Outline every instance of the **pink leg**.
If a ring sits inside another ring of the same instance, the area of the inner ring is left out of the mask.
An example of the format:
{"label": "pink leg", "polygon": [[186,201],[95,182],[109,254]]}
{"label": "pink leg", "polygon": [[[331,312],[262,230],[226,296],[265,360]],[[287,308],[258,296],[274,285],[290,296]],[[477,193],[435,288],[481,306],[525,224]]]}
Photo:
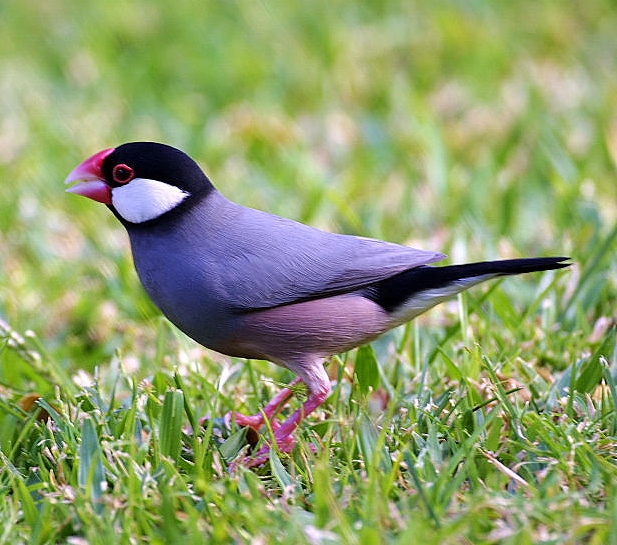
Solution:
{"label": "pink leg", "polygon": [[[311,393],[306,401],[301,408],[297,409],[288,419],[274,430],[274,438],[278,447],[281,452],[290,452],[295,444],[292,434],[303,419],[311,413],[323,403],[329,394],[329,387],[326,391],[322,391],[315,393]],[[265,463],[269,458],[270,445],[264,445],[257,453],[243,463],[248,467],[253,467]]]}
{"label": "pink leg", "polygon": [[[276,426],[272,426],[274,438],[278,449],[282,452],[289,453],[295,445],[295,441],[292,435],[302,420],[322,404],[328,396],[331,389],[329,379],[322,364],[322,359],[297,362],[295,366],[288,365],[288,367],[298,374],[299,378],[307,385],[309,392],[308,398],[305,403],[281,424]],[[264,464],[269,458],[270,444],[266,444],[254,455],[238,462],[248,467]],[[230,471],[234,471],[235,464],[230,464]]]}
{"label": "pink leg", "polygon": [[287,387],[282,389],[279,393],[275,395],[269,403],[265,405],[262,411],[253,415],[246,415],[236,412],[227,413],[225,417],[226,422],[234,421],[240,426],[250,427],[258,431],[264,424],[264,416],[270,422],[273,429],[279,428],[278,422],[274,421],[273,418],[285,405],[289,400],[293,393],[291,387],[303,381],[300,377],[296,377]]}

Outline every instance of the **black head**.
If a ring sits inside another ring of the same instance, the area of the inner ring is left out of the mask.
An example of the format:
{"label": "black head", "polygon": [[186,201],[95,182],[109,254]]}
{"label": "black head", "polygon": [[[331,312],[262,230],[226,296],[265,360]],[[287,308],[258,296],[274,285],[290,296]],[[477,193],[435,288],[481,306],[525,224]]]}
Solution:
{"label": "black head", "polygon": [[101,168],[104,178],[110,186],[115,187],[126,183],[123,179],[115,180],[114,170],[118,173],[119,167],[126,165],[133,173],[132,177],[156,180],[173,185],[194,195],[212,187],[211,183],[197,163],[182,151],[169,145],[153,142],[133,142],[120,145],[104,159]]}
{"label": "black head", "polygon": [[80,182],[67,190],[109,205],[118,218],[125,223],[140,224],[151,221],[196,202],[205,195],[214,190],[212,184],[196,162],[180,150],[167,145],[153,142],[135,142],[122,145],[116,148],[104,150],[94,155],[75,168],[67,178],[66,183]]}

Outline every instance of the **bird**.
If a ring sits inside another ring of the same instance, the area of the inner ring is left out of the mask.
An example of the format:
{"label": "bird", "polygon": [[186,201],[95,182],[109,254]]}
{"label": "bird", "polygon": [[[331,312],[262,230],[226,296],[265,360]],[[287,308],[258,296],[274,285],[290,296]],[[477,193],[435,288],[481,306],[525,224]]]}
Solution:
{"label": "bird", "polygon": [[[297,376],[254,416],[233,412],[226,416],[240,425],[260,431],[268,421],[273,437],[266,437],[261,448],[241,461],[247,468],[266,464],[273,441],[280,452],[291,453],[295,444],[293,434],[300,423],[326,400],[332,388],[323,363],[331,356],[371,342],[385,332],[407,322],[441,302],[477,284],[496,277],[557,269],[571,265],[567,257],[532,257],[440,266],[431,265],[447,256],[439,252],[423,250],[371,238],[329,232],[233,202],[218,191],[198,164],[180,149],[156,142],[130,142],[98,152],[81,163],[66,177],[67,191],[106,204],[128,233],[135,269],[146,292],[163,314],[184,333],[207,348],[234,357],[267,360],[292,371]],[[304,383],[308,394],[303,404],[283,421],[276,420],[298,383]]]}

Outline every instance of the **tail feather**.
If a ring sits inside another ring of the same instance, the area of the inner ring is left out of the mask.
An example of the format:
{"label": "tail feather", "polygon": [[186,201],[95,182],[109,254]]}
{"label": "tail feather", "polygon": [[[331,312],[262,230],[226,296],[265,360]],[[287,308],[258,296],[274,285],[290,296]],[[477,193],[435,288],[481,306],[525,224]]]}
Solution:
{"label": "tail feather", "polygon": [[427,266],[416,267],[374,284],[365,290],[365,296],[378,304],[389,313],[396,313],[401,306],[411,311],[413,316],[413,309],[418,309],[417,314],[454,295],[476,284],[494,277],[558,269],[570,266],[568,257],[539,257],[491,261],[439,267]]}

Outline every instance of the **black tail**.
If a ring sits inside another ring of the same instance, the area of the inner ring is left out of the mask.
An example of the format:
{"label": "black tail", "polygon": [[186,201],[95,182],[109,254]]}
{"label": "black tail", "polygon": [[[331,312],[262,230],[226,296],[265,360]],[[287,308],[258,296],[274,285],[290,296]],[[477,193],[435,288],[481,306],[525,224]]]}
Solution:
{"label": "black tail", "polygon": [[426,307],[433,306],[439,302],[473,285],[493,277],[557,269],[569,266],[568,257],[541,257],[491,261],[439,267],[424,266],[411,269],[374,284],[366,290],[365,296],[378,304],[388,312],[392,312],[402,306],[406,306],[416,298],[424,304],[432,302],[430,297],[434,295],[434,302]]}

